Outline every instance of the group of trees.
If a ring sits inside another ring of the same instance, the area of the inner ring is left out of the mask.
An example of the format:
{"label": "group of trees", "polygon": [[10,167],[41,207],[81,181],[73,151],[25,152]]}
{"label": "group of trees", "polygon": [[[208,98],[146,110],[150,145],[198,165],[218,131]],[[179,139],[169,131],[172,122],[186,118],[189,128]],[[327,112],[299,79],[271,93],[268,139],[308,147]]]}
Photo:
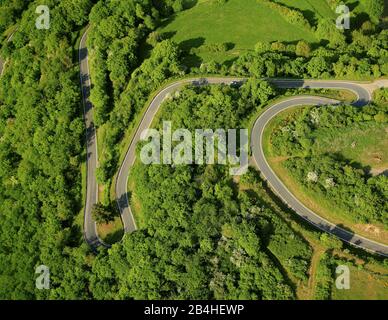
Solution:
{"label": "group of trees", "polygon": [[[99,138],[104,146],[100,153],[100,166],[98,176],[100,182],[109,184],[118,166],[119,151],[117,146],[123,136],[124,128],[132,125],[134,120],[148,98],[149,94],[169,78],[182,75],[187,72],[181,64],[185,53],[180,52],[177,45],[166,39],[155,30],[164,17],[173,13],[177,2],[171,1],[156,2],[152,1],[132,2],[100,1],[93,9],[90,16],[91,26],[89,41],[92,63],[92,85],[91,99],[95,107],[95,122],[102,133]],[[216,73],[259,78],[266,77],[348,78],[355,79],[364,79],[388,74],[387,30],[380,30],[375,23],[367,21],[358,29],[351,33],[338,30],[333,20],[321,18],[311,29],[322,42],[319,46],[313,46],[304,41],[300,41],[296,44],[278,42],[270,43],[261,42],[257,44],[254,52],[248,52],[239,56],[231,65],[221,64],[211,61],[203,62],[200,68],[190,68],[192,73]],[[274,2],[265,1],[267,5],[274,6],[287,16],[294,16],[289,12],[303,13]],[[147,40],[154,47],[149,58],[141,61],[144,49],[140,44]],[[227,50],[227,44],[214,45],[214,50]],[[188,6],[190,2],[185,2],[184,8]]]}
{"label": "group of trees", "polygon": [[183,73],[179,61],[179,53],[177,45],[167,40],[162,41],[159,37],[155,38],[154,48],[150,57],[143,62],[139,59],[141,51],[140,45],[155,29],[163,17],[177,10],[177,2],[184,6],[189,5],[191,1],[131,1],[99,1],[93,8],[90,15],[90,21],[91,27],[88,40],[90,50],[92,83],[91,100],[94,106],[95,118],[95,123],[105,134],[100,137],[103,147],[101,151],[99,160],[100,164],[97,175],[100,182],[105,183],[109,182],[117,168],[118,154],[117,146],[123,136],[125,130],[145,103],[151,93],[167,79]]}
{"label": "group of trees", "polygon": [[[90,250],[83,240],[81,227],[74,220],[82,205],[82,196],[80,166],[84,159],[84,131],[78,71],[73,61],[73,51],[72,44],[78,33],[80,24],[85,23],[85,19],[79,21],[78,13],[87,16],[92,3],[88,0],[68,1],[46,1],[51,13],[51,27],[48,31],[35,29],[36,7],[41,1],[32,2],[17,24],[18,28],[12,40],[4,46],[1,55],[9,61],[0,81],[0,268],[0,299],[63,298],[83,298],[89,296],[86,284],[90,267],[86,261]],[[35,285],[35,268],[42,264],[49,266],[51,274],[51,290],[36,290]],[[0,11],[3,15],[3,8],[17,2],[2,1]],[[75,10],[76,4],[86,12]],[[73,8],[77,14],[71,14]]]}
{"label": "group of trees", "polygon": [[117,209],[113,204],[108,205],[104,205],[100,203],[98,203],[93,206],[92,211],[92,216],[95,221],[99,224],[106,224],[114,220],[115,216],[118,216]]}
{"label": "group of trees", "polygon": [[319,157],[291,158],[285,162],[285,166],[296,179],[300,183],[330,202],[345,212],[351,220],[360,223],[381,223],[387,226],[388,222],[386,213],[388,212],[388,178],[383,175],[371,177],[366,174],[364,170],[352,167],[347,161],[340,161],[329,156],[320,155]]}
{"label": "group of trees", "polygon": [[[306,280],[311,254],[309,245],[258,197],[247,190],[259,186],[261,182],[256,172],[251,171],[241,179],[246,188],[239,190],[225,166],[168,165],[147,165],[137,162],[131,172],[131,179],[135,186],[136,199],[139,203],[137,215],[141,215],[143,223],[137,232],[125,238],[123,242],[115,244],[112,249],[99,255],[94,263],[91,287],[95,298],[176,299],[288,299],[295,298],[295,292],[285,274],[285,270],[301,280]],[[239,128],[251,111],[272,96],[274,90],[265,82],[251,79],[239,89],[223,85],[185,88],[164,103],[160,119],[171,119],[173,126],[192,130],[196,128]],[[155,127],[161,129],[161,123],[157,122]]]}
{"label": "group of trees", "polygon": [[361,4],[362,4],[366,11],[374,21],[378,21],[382,16],[384,12],[384,8],[385,4],[384,0],[360,0]]}
{"label": "group of trees", "polygon": [[[257,77],[280,77],[337,78],[362,79],[373,77],[378,77],[388,74],[387,30],[372,34],[369,33],[376,29],[371,23],[366,22],[360,30],[355,30],[352,34],[352,43],[346,43],[342,34],[338,39],[335,33],[330,43],[336,44],[332,47],[319,47],[313,51],[309,44],[303,41],[298,42],[297,45],[290,44],[286,44],[279,42],[269,43],[261,42],[256,45],[255,52],[249,52],[239,57],[233,64],[229,70],[219,69],[225,73],[236,75],[253,75]],[[330,35],[330,33],[322,23],[322,28],[318,28],[322,34]]]}
{"label": "group of trees", "polygon": [[[0,33],[9,28],[17,21],[18,28],[12,40],[1,49],[1,56],[10,60],[0,82],[0,298],[23,299],[39,298],[66,299],[99,298],[204,298],[287,299],[295,297],[294,289],[286,275],[286,271],[299,279],[306,279],[312,249],[261,199],[237,188],[225,167],[164,166],[158,167],[137,164],[132,173],[145,222],[142,228],[108,250],[102,249],[95,259],[82,236],[82,225],[75,218],[82,208],[81,165],[85,157],[82,104],[75,44],[82,27],[90,22],[89,44],[92,70],[92,100],[95,106],[95,121],[102,135],[98,179],[103,182],[108,182],[116,171],[119,154],[118,145],[127,127],[131,126],[152,92],[168,79],[185,74],[181,64],[181,54],[176,43],[156,37],[150,56],[142,61],[141,45],[162,19],[191,5],[193,1],[175,0],[108,0],[48,0],[44,2],[50,9],[50,30],[35,29],[36,7],[41,1],[0,1]],[[304,41],[293,47],[282,43],[258,46],[257,52],[242,54],[226,73],[253,77],[238,90],[227,86],[188,87],[165,105],[165,115],[181,127],[237,128],[247,121],[250,114],[274,96],[275,91],[268,83],[256,79],[266,76],[364,76],[387,74],[386,33],[370,24],[352,34],[353,43],[341,45],[334,40],[331,47],[314,50]],[[35,267],[42,264],[50,267],[51,287],[48,291],[35,289]],[[380,192],[386,196],[385,182],[376,179],[360,187],[360,192]],[[99,205],[94,208],[95,220],[108,221],[114,210]],[[245,179],[247,184],[258,185],[261,181],[251,172]],[[210,64],[209,72],[217,71],[218,65]],[[359,172],[352,169],[349,173],[357,179]],[[377,207],[385,204],[373,202]]]}
{"label": "group of trees", "polygon": [[[321,78],[360,79],[376,78],[388,74],[387,30],[379,23],[379,19],[382,14],[383,1],[366,0],[361,7],[372,8],[378,7],[375,13],[371,14],[369,20],[359,12],[352,16],[352,28],[348,30],[339,30],[336,26],[334,19],[325,17],[318,18],[314,25],[309,25],[307,19],[299,19],[297,23],[291,19],[290,23],[301,25],[314,34],[319,43],[309,44],[302,40],[297,43],[289,43],[277,41],[273,42],[260,42],[256,44],[254,52],[250,51],[240,55],[238,59],[222,64],[212,61],[206,61],[203,68],[192,68],[191,72],[200,73],[219,73],[227,75],[234,75],[262,77],[304,77]],[[272,1],[259,0],[274,9],[279,10],[284,17],[303,16],[301,12],[297,10]]]}
{"label": "group of trees", "polygon": [[352,159],[346,159],[346,155],[339,156],[322,154],[320,136],[334,137],[345,128],[354,127],[362,130],[373,124],[388,124],[388,110],[386,105],[378,106],[371,106],[361,108],[349,106],[341,106],[322,108],[316,107],[307,109],[281,121],[271,134],[271,142],[276,154],[283,156],[292,156],[284,163],[293,176],[303,185],[333,203],[347,213],[352,220],[364,223],[378,222],[387,225],[388,221],[386,216],[388,195],[387,191],[388,181],[387,177],[383,176],[370,177],[365,170],[352,166]]}
{"label": "group of trees", "polygon": [[286,21],[290,23],[298,26],[303,28],[310,29],[312,28],[309,22],[304,16],[302,12],[296,9],[292,9],[286,6],[276,2],[269,0],[258,0],[258,2],[262,3],[279,13]]}
{"label": "group of trees", "polygon": [[14,24],[21,14],[28,6],[34,0],[3,0],[1,1],[0,2],[0,35],[2,35],[4,31],[5,31],[13,24]]}

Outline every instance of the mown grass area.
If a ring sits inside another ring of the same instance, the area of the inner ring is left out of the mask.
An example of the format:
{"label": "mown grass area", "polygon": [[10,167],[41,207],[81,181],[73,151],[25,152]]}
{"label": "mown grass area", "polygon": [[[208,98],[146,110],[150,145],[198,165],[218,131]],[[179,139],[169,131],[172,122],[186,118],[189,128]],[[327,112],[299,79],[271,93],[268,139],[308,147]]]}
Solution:
{"label": "mown grass area", "polygon": [[315,135],[317,152],[321,154],[330,153],[335,153],[350,159],[363,167],[370,167],[372,172],[380,173],[380,171],[388,170],[388,125],[386,124],[373,122],[367,125],[351,125],[344,128],[338,129],[335,133],[331,133],[326,130],[317,130]]}
{"label": "mown grass area", "polygon": [[135,185],[133,177],[131,177],[131,172],[128,181],[128,191],[130,195],[130,196],[129,200],[132,212],[138,228],[141,229],[146,225],[145,220],[145,218],[142,210],[141,203],[136,193],[136,185]]}
{"label": "mown grass area", "polygon": [[113,221],[107,224],[97,224],[97,229],[99,237],[106,243],[109,244],[113,244],[121,240],[124,234],[121,218],[120,217],[116,217]]}
{"label": "mown grass area", "polygon": [[[193,65],[199,64],[201,60],[205,61],[214,60],[218,62],[234,59],[244,52],[254,49],[255,44],[259,41],[276,41],[295,42],[302,39],[313,43],[318,41],[312,31],[302,29],[287,22],[276,12],[255,0],[230,0],[224,4],[218,4],[217,1],[207,0],[209,1],[199,1],[197,5],[166,20],[158,31],[162,34],[166,35],[176,42],[180,44],[183,50],[188,51],[193,48],[197,48],[195,53],[189,63]],[[231,49],[226,52],[212,52],[208,50],[207,45],[212,44],[221,44],[229,42]],[[323,7],[327,6],[325,0],[314,0]],[[326,7],[325,12],[330,9]]]}
{"label": "mown grass area", "polygon": [[336,288],[334,281],[333,282],[332,291],[331,296],[332,300],[388,300],[388,275],[376,273],[366,269],[360,269],[353,266],[349,266],[350,274],[350,290],[340,290]]}
{"label": "mown grass area", "polygon": [[[368,238],[379,242],[388,243],[388,231],[381,225],[372,225],[358,224],[351,220],[345,212],[329,201],[320,197],[315,193],[300,185],[292,176],[288,170],[284,167],[283,162],[288,158],[276,156],[271,143],[270,138],[272,132],[280,123],[284,119],[290,116],[295,112],[306,107],[295,107],[283,112],[269,122],[264,133],[263,142],[263,149],[269,164],[276,174],[293,194],[310,209],[335,224],[340,225]],[[371,150],[380,154],[386,154],[386,147],[387,139],[382,139],[380,128],[377,123],[375,128],[368,132],[369,136],[363,137],[357,137],[364,143],[360,143],[358,153],[356,151],[353,155],[359,159],[372,159],[367,156]],[[345,143],[343,142],[345,138],[340,132],[327,143],[328,148],[344,146],[348,147],[352,145],[354,141],[350,139]],[[370,146],[366,143],[369,141],[379,141],[379,144]],[[359,133],[357,129],[351,137],[355,138]],[[349,154],[344,154],[349,160]],[[379,145],[383,148],[376,149]],[[369,135],[376,134],[375,137]]]}

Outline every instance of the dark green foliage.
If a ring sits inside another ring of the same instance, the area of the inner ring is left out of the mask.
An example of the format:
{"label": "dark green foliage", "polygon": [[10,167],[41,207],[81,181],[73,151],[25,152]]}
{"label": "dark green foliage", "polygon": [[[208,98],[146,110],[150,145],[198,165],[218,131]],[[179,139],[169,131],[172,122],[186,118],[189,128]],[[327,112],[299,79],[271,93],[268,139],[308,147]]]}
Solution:
{"label": "dark green foliage", "polygon": [[113,175],[116,169],[117,163],[117,146],[125,130],[132,120],[135,114],[140,111],[146,102],[151,92],[157,88],[164,80],[177,75],[182,74],[179,63],[179,52],[177,46],[168,40],[165,40],[158,44],[154,49],[150,58],[144,61],[143,65],[134,71],[126,89],[121,96],[110,116],[110,120],[105,125],[106,135],[103,142],[104,148],[99,160],[100,164],[98,171],[99,177],[101,182],[107,182]]}
{"label": "dark green foliage", "polygon": [[332,265],[331,267],[332,262],[330,254],[325,253],[321,256],[316,272],[316,277],[315,300],[329,300],[331,296],[332,287],[333,281],[333,276]]}
{"label": "dark green foliage", "polygon": [[[293,158],[286,161],[285,165],[295,178],[304,186],[310,190],[315,192],[327,200],[329,200],[338,207],[343,209],[353,221],[361,223],[369,223],[378,222],[388,226],[387,214],[388,210],[388,178],[384,176],[371,177],[367,176],[363,170],[352,167],[345,161],[334,160],[330,157],[322,155],[318,157],[300,158]],[[315,182],[308,179],[309,172],[318,175],[318,180]]]}
{"label": "dark green foliage", "polygon": [[[81,230],[74,220],[81,207],[82,192],[81,187],[80,165],[82,160],[84,133],[78,71],[72,61],[72,43],[78,29],[75,25],[74,17],[63,14],[65,1],[48,1],[52,17],[51,30],[37,30],[34,23],[36,15],[34,4],[25,12],[12,41],[8,45],[9,62],[0,82],[0,221],[0,299],[31,299],[38,298],[73,299],[88,298],[87,283],[89,268],[86,258],[90,250],[83,241]],[[35,290],[35,268],[42,264],[49,266],[51,274],[51,290]],[[91,3],[86,0],[71,3],[81,6],[86,13]]]}
{"label": "dark green foliage", "polygon": [[[92,290],[95,298],[144,299],[288,299],[296,297],[286,277],[286,270],[298,278],[305,280],[312,250],[293,230],[258,198],[244,191],[238,191],[226,167],[218,166],[171,166],[157,165],[147,166],[137,163],[132,170],[131,179],[136,187],[135,191],[140,203],[143,225],[141,229],[112,248],[106,255],[98,257],[93,267]],[[164,104],[161,119],[171,119],[174,128],[226,128],[238,127],[247,116],[272,96],[273,90],[266,82],[252,79],[238,89],[227,86],[186,87]],[[255,186],[259,183],[256,175],[250,172],[244,181]]]}
{"label": "dark green foliage", "polygon": [[117,213],[113,205],[106,206],[99,203],[95,205],[94,205],[92,209],[92,214],[93,218],[96,222],[101,224],[106,223],[108,223],[114,220],[115,216],[117,216]]}
{"label": "dark green foliage", "polygon": [[384,0],[361,0],[361,2],[370,16],[373,20],[378,20],[382,15],[384,11],[384,7],[385,3]]}
{"label": "dark green foliage", "polygon": [[1,34],[18,19],[22,11],[26,9],[27,7],[34,0],[3,0],[1,1],[0,2],[0,34]]}

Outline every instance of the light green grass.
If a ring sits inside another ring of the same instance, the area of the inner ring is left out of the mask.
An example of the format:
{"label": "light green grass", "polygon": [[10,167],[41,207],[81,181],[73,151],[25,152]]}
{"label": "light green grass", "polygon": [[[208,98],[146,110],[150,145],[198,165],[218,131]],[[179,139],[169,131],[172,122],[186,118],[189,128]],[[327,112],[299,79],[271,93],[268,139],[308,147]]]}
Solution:
{"label": "light green grass", "polygon": [[98,224],[97,227],[98,234],[101,239],[106,243],[111,245],[115,243],[120,241],[123,237],[124,233],[122,222],[120,217],[116,217],[113,221],[107,224]]}
{"label": "light green grass", "polygon": [[[230,59],[237,58],[240,54],[249,50],[253,50],[255,45],[259,41],[276,41],[295,42],[302,39],[311,42],[317,42],[313,32],[293,25],[287,22],[276,12],[255,0],[230,0],[225,4],[218,4],[212,1],[199,2],[196,6],[188,10],[182,12],[165,21],[164,25],[158,32],[172,35],[171,39],[176,42],[182,45],[183,49],[187,50],[193,47],[217,43],[234,43],[234,48],[224,53],[216,53],[201,51],[196,54],[205,61],[212,59],[221,62]],[[314,2],[325,3],[325,0],[315,0]]]}
{"label": "light green grass", "polygon": [[373,169],[388,169],[388,125],[386,124],[372,122],[367,124],[359,125],[357,124],[338,129],[334,132],[330,132],[329,130],[317,130],[314,135],[316,140],[315,149],[318,154],[332,153],[337,153],[355,162],[360,164],[364,167],[367,166]]}
{"label": "light green grass", "polygon": [[332,289],[332,300],[388,300],[388,275],[382,275],[365,270],[351,266],[349,267],[350,273],[350,289],[346,290],[341,290],[337,289],[334,283]]}

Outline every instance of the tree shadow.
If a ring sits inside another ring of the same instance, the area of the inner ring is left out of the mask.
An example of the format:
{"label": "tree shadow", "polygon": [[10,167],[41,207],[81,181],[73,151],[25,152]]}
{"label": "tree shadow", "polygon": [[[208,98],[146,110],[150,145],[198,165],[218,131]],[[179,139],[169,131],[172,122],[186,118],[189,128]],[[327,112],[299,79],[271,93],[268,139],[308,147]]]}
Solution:
{"label": "tree shadow", "polygon": [[118,200],[117,198],[117,202],[120,209],[125,209],[129,207],[129,203],[131,198],[131,193],[129,192],[122,194]]}
{"label": "tree shadow", "polygon": [[238,57],[234,57],[236,58],[229,59],[224,61],[223,64],[224,65],[228,68],[231,68],[233,65],[238,59]]}
{"label": "tree shadow", "polygon": [[192,8],[196,6],[198,2],[198,0],[184,0],[184,4],[183,6],[184,10],[187,10]]}
{"label": "tree shadow", "polygon": [[357,5],[358,7],[360,3],[360,1],[356,1],[354,2],[345,4],[348,6],[350,11],[354,11],[352,10],[356,9]]}
{"label": "tree shadow", "polygon": [[296,9],[299,10],[310,24],[312,26],[316,26],[318,22],[319,19],[316,16],[315,12],[311,10],[304,10]]}
{"label": "tree shadow", "polygon": [[113,244],[122,240],[124,233],[123,229],[120,229],[108,234],[107,234],[104,240],[104,242],[105,242],[112,245]]}
{"label": "tree shadow", "polygon": [[185,40],[179,43],[179,47],[182,51],[186,52],[190,52],[191,50],[195,48],[199,48],[201,46],[205,43],[205,38],[203,37],[196,37],[198,38],[194,38],[186,40]]}
{"label": "tree shadow", "polygon": [[360,12],[362,13],[358,13],[356,16],[352,16],[350,19],[350,23],[352,27],[352,29],[359,29],[365,21],[370,21],[370,17],[367,13],[363,12]]}
{"label": "tree shadow", "polygon": [[183,57],[182,58],[182,62],[185,66],[190,67],[199,67],[202,63],[202,58],[197,55],[194,51],[200,47],[205,43],[205,38],[203,37],[197,37],[199,38],[194,38],[183,41],[179,43],[179,47],[182,52]]}

